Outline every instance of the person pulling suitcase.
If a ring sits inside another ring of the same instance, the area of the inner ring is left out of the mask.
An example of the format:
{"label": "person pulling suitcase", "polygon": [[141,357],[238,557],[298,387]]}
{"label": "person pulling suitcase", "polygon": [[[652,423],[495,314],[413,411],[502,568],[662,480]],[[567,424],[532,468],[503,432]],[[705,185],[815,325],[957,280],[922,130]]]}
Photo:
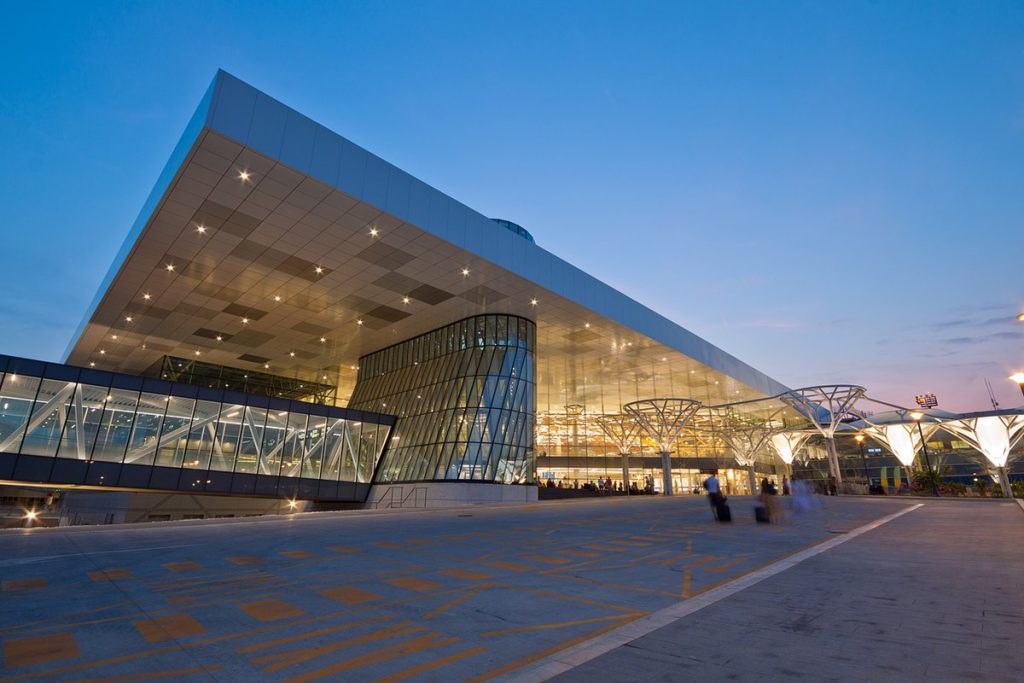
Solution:
{"label": "person pulling suitcase", "polygon": [[731,521],[731,513],[724,497],[721,493],[721,489],[719,481],[717,477],[717,470],[712,470],[710,476],[703,482],[713,514],[714,519],[721,521]]}

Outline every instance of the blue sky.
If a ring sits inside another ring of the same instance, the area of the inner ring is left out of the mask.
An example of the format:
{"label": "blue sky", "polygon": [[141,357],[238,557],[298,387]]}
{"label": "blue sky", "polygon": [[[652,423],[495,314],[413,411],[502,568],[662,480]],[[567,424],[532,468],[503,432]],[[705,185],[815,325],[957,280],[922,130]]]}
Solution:
{"label": "blue sky", "polygon": [[988,409],[984,378],[990,379],[1004,408],[1023,401],[1006,376],[1024,367],[1024,325],[1012,321],[1024,300],[1024,3],[886,3],[471,2],[251,3],[7,3],[0,33],[0,236],[2,353],[57,360],[215,69],[222,67],[487,215],[506,217],[527,226],[541,244],[790,386],[834,382],[862,383],[877,397],[905,404],[923,390],[938,393],[941,408]]}

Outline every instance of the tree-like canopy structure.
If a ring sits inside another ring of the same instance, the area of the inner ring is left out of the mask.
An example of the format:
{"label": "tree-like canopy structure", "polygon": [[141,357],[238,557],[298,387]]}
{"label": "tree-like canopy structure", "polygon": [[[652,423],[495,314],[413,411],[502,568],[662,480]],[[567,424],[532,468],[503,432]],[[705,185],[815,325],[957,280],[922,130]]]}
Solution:
{"label": "tree-like canopy structure", "polygon": [[664,495],[672,495],[672,486],[670,452],[671,447],[689,421],[702,405],[699,401],[682,398],[655,398],[632,402],[623,406],[624,412],[634,418],[644,433],[658,445],[662,458]]}

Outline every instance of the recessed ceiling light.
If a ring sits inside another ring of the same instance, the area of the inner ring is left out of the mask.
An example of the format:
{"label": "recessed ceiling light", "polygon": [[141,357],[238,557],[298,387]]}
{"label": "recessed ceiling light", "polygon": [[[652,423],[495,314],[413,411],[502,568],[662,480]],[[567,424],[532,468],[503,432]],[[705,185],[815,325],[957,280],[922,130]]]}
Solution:
{"label": "recessed ceiling light", "polygon": [[130,316],[126,316],[125,320],[130,323],[131,322],[133,321],[133,318]]}
{"label": "recessed ceiling light", "polygon": [[217,341],[223,341],[223,337],[219,335],[216,338]]}
{"label": "recessed ceiling light", "polygon": [[323,375],[322,378],[323,380],[327,380],[328,379],[327,375]]}
{"label": "recessed ceiling light", "polygon": [[321,343],[325,343],[326,342],[326,338],[324,337],[320,337],[320,341]]}
{"label": "recessed ceiling light", "polygon": [[241,320],[242,324],[247,324],[249,323],[249,319],[247,317],[243,317]]}
{"label": "recessed ceiling light", "polygon": [[402,300],[404,304],[409,304],[411,300],[410,297],[407,296],[402,298]]}
{"label": "recessed ceiling light", "polygon": [[112,339],[116,340],[118,339],[118,335],[114,334],[116,335],[112,335]]}
{"label": "recessed ceiling light", "polygon": [[295,357],[295,355],[296,355],[294,351],[292,351],[288,353],[290,357]]}
{"label": "recessed ceiling light", "polygon": [[165,267],[167,271],[172,272],[175,270],[175,266],[172,264],[168,263]]}
{"label": "recessed ceiling light", "polygon": [[143,299],[148,301],[149,300],[151,299],[151,295],[147,293],[144,293],[143,295]]}
{"label": "recessed ceiling light", "polygon": [[105,350],[102,349],[98,352],[102,355],[105,355]]}
{"label": "recessed ceiling light", "polygon": [[320,266],[316,266],[315,268],[315,272],[318,274],[322,274],[323,272],[323,268]]}
{"label": "recessed ceiling light", "polygon": [[269,364],[264,364],[263,368],[268,369],[270,368]]}
{"label": "recessed ceiling light", "polygon": [[538,300],[535,298],[534,298],[530,300],[531,305],[535,306],[538,304]]}
{"label": "recessed ceiling light", "polygon": [[91,362],[89,363],[90,367],[95,367],[95,362]]}
{"label": "recessed ceiling light", "polygon": [[195,356],[199,356],[201,351],[197,350],[193,352]]}
{"label": "recessed ceiling light", "polygon": [[281,297],[277,295],[274,296],[274,300],[275,302],[279,302],[281,301]]}
{"label": "recessed ceiling light", "polygon": [[244,182],[249,180],[252,174],[246,170],[245,170],[239,172],[238,178]]}
{"label": "recessed ceiling light", "polygon": [[585,328],[589,329],[591,326],[591,324],[589,323],[585,323]]}
{"label": "recessed ceiling light", "polygon": [[196,231],[200,234],[205,234],[207,230],[207,229],[204,225],[200,224],[199,223],[196,227]]}
{"label": "recessed ceiling light", "polygon": [[358,325],[363,325],[363,321],[362,319],[358,319],[357,322]]}
{"label": "recessed ceiling light", "polygon": [[464,268],[460,271],[463,276],[467,276],[470,274],[470,270],[468,268]]}
{"label": "recessed ceiling light", "polygon": [[370,229],[369,234],[373,237],[377,237],[379,234],[379,230],[375,227],[374,227]]}

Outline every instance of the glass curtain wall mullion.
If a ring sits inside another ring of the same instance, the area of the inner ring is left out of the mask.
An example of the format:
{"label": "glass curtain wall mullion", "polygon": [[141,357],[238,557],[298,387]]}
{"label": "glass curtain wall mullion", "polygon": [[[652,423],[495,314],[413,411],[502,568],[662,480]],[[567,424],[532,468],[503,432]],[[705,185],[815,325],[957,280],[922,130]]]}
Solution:
{"label": "glass curtain wall mullion", "polygon": [[169,402],[165,396],[149,392],[141,392],[139,399],[139,405],[124,459],[125,464],[150,465],[154,464],[160,436],[166,416]]}
{"label": "glass curtain wall mullion", "polygon": [[[517,433],[506,426],[513,420],[508,414],[531,406],[514,404],[518,396],[525,402],[532,401],[533,365],[524,361],[534,353],[528,339],[534,323],[511,316],[487,315],[470,317],[360,359],[360,368],[373,368],[373,373],[360,371],[349,407],[371,410],[382,409],[381,403],[387,403],[386,411],[400,417],[378,475],[380,481],[403,481],[457,479],[505,481],[510,454],[519,454],[511,440]],[[514,478],[518,484],[532,479],[532,473]],[[532,462],[532,446],[527,453]]]}
{"label": "glass curtain wall mullion", "polygon": [[25,429],[25,434],[19,451],[24,454],[51,457],[55,456],[63,430],[64,420],[61,413],[70,403],[69,399],[77,383],[43,378],[39,383]]}
{"label": "glass curtain wall mullion", "polygon": [[100,421],[99,432],[93,447],[92,460],[104,462],[123,462],[138,407],[139,391],[112,388],[107,395]]}

